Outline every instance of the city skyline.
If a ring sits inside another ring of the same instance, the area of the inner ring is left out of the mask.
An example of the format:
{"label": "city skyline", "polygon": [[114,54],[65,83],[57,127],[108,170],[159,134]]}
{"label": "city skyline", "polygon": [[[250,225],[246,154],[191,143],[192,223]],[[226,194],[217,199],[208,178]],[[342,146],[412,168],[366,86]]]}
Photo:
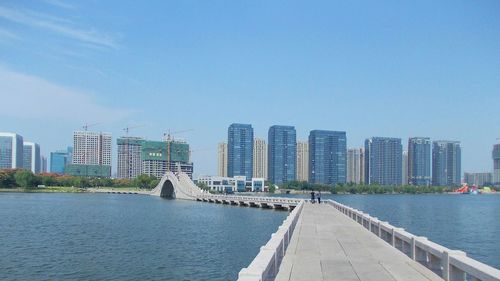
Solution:
{"label": "city skyline", "polygon": [[[455,177],[459,177],[461,179],[466,179],[466,174],[491,173],[493,182],[498,182],[495,176],[498,172],[497,166],[498,158],[496,151],[500,145],[500,144],[493,144],[492,160],[496,163],[491,163],[492,165],[491,170],[478,171],[462,170],[462,156],[461,145],[460,147],[459,164],[458,172]],[[402,162],[402,184],[411,184],[410,177],[411,161],[406,154],[408,154],[408,150],[410,150],[410,155],[412,149],[410,145],[414,140],[425,140],[429,145],[431,141],[429,137],[410,137],[408,140],[408,145],[405,149],[403,143],[401,144],[402,148],[403,158],[407,160]],[[47,162],[47,157],[40,154],[40,148],[37,153],[40,155],[38,162],[39,170],[41,172],[52,172],[52,168],[43,170],[42,171],[43,165],[53,166],[52,162],[52,154],[67,153],[60,150],[49,152],[51,162]],[[211,175],[226,176],[221,173],[221,161],[227,162],[227,156],[223,157],[226,159],[221,159],[221,145],[225,145],[227,148],[227,142],[221,142],[217,144],[216,168],[217,166],[217,172]],[[265,149],[259,153],[266,152],[268,147],[264,138],[254,137],[252,147],[254,152],[256,149],[256,145],[258,145],[260,150]],[[112,160],[110,165],[112,168],[111,173],[111,177],[115,177],[120,178],[120,159],[118,156],[118,159]],[[257,159],[255,153],[253,153],[252,162],[253,174],[253,178],[260,178],[260,175],[256,175],[254,170],[257,164],[267,166],[267,158],[262,160],[258,157]],[[295,143],[296,147],[295,151],[296,155],[296,160],[295,165],[300,165],[299,164],[299,144],[302,143],[308,144],[308,141],[296,139]],[[122,139],[140,139],[149,142],[159,142],[157,141],[152,141],[144,139],[140,137],[127,136],[123,136],[116,139],[118,143]],[[73,134],[80,134],[84,133],[101,135],[103,134],[111,137],[108,133],[85,131],[74,131]],[[210,174],[199,173],[195,172],[189,172],[190,175],[197,176],[206,176]],[[432,142],[448,142],[460,144],[460,141],[449,141],[435,140]],[[7,132],[3,132],[4,135],[18,135],[17,133]],[[113,148],[117,150],[117,154],[120,154],[121,149],[119,144],[118,146]],[[72,161],[72,147],[68,145],[68,153],[71,148],[70,156]],[[244,124],[234,123],[231,125],[240,125],[251,126],[251,124]],[[428,166],[431,159],[424,160],[420,160],[427,164]],[[295,176],[298,178],[299,171],[297,166]],[[366,172],[363,168],[360,174],[364,174]],[[62,172],[57,167],[55,172]],[[193,151],[189,148],[189,155]],[[26,157],[24,157],[23,162],[26,163]],[[275,125],[269,127],[270,129],[277,126]],[[352,148],[350,148],[346,151],[349,153]],[[349,175],[349,172],[346,173],[346,179]],[[107,159],[113,159],[110,155]],[[460,180],[454,180],[455,184]],[[377,138],[388,138],[386,137],[374,137]],[[26,149],[26,142],[24,142],[24,146]],[[319,131],[317,130],[311,130],[310,133],[314,131]],[[253,135],[253,127],[251,127],[252,133]],[[185,142],[182,138],[180,142]],[[72,164],[70,160],[67,164]],[[228,165],[224,165],[226,170]],[[416,184],[419,185],[428,185],[426,184]],[[36,147],[40,145],[35,143]],[[428,150],[424,155],[429,153]],[[430,150],[430,146],[426,149]],[[256,163],[256,160],[259,162],[263,163]],[[433,160],[431,164],[435,164]],[[366,139],[365,141],[365,148],[366,146]],[[61,165],[59,163],[55,165]],[[267,178],[265,175],[263,178]],[[192,165],[190,169],[192,170]],[[34,144],[29,142],[27,143]],[[166,141],[164,140],[160,142]],[[41,162],[45,161],[45,163]]]}
{"label": "city skyline", "polygon": [[[404,139],[415,136],[426,136],[432,139],[461,140],[463,171],[491,171],[491,147],[500,136],[498,122],[500,115],[495,105],[500,104],[498,77],[500,30],[491,27],[500,25],[497,1],[469,2],[458,5],[453,1],[406,3],[344,3],[325,1],[287,5],[271,2],[248,3],[236,1],[220,6],[203,3],[196,9],[185,3],[161,2],[143,6],[137,11],[122,2],[109,1],[104,4],[74,3],[71,9],[53,5],[48,0],[35,3],[6,0],[0,6],[0,99],[13,104],[1,110],[2,131],[16,132],[40,144],[43,155],[71,144],[71,132],[87,124],[101,123],[91,130],[106,131],[117,137],[124,135],[123,128],[140,124],[146,127],[134,129],[130,134],[148,139],[158,139],[168,130],[195,129],[178,137],[187,138],[194,150],[212,148],[192,153],[198,174],[213,174],[217,172],[213,159],[217,157],[216,144],[225,138],[226,126],[233,122],[252,123],[257,137],[265,138],[268,127],[274,124],[291,124],[297,129],[297,139],[305,140],[312,129],[347,131],[349,147],[361,147],[366,138],[372,136],[389,136]],[[166,19],[152,23],[144,17]]]}

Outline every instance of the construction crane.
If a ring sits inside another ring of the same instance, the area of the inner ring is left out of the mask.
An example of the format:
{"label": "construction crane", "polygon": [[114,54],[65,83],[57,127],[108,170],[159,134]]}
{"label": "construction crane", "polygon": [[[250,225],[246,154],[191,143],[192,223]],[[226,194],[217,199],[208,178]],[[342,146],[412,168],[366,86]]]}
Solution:
{"label": "construction crane", "polygon": [[90,124],[86,123],[85,124],[85,125],[81,127],[86,131],[87,131],[89,127],[91,127],[102,123],[99,122],[97,123]]}
{"label": "construction crane", "polygon": [[171,155],[170,148],[171,142],[173,139],[172,135],[177,134],[193,131],[193,129],[179,130],[180,131],[171,132],[169,128],[168,131],[169,132],[164,133],[164,137],[167,144],[167,172],[171,171],[170,170],[170,163]]}
{"label": "construction crane", "polygon": [[139,128],[142,127],[146,126],[144,125],[138,125],[136,126],[127,126],[127,127],[122,129],[126,134],[127,137],[128,135],[130,130],[133,129]]}
{"label": "construction crane", "polygon": [[201,148],[203,149],[199,149],[189,150],[189,160],[191,160],[192,153],[194,152],[207,151],[212,151],[216,149],[210,148]]}
{"label": "construction crane", "polygon": [[170,141],[174,139],[173,135],[187,132],[194,131],[193,129],[179,130],[180,131],[171,132],[169,128],[168,131],[164,133],[164,138],[166,141]]}

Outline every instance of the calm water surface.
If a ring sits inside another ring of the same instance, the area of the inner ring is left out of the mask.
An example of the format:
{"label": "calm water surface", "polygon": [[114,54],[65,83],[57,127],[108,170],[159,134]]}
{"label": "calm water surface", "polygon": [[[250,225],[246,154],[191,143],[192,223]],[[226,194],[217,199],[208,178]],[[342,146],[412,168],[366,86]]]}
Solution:
{"label": "calm water surface", "polygon": [[[323,195],[323,199],[332,199],[362,211],[398,227],[404,228],[409,232],[416,235],[428,237],[432,241],[452,249],[465,251],[468,256],[500,269],[500,195],[331,195],[327,196]],[[296,197],[308,198],[308,195],[292,195]]]}
{"label": "calm water surface", "polygon": [[228,206],[178,200],[168,200],[151,196],[99,194],[18,194],[0,193],[0,280],[236,280],[240,269],[247,266],[286,217],[287,212]]}
{"label": "calm water surface", "polygon": [[[167,200],[157,197],[133,195],[91,194],[20,194],[0,193],[0,280],[235,280],[240,269],[248,265],[286,216],[287,212],[228,206],[178,200]],[[500,232],[500,195],[466,196],[462,195],[333,195],[322,198],[331,198],[365,212],[450,248],[464,250],[472,257],[500,269],[500,250],[498,239]]]}

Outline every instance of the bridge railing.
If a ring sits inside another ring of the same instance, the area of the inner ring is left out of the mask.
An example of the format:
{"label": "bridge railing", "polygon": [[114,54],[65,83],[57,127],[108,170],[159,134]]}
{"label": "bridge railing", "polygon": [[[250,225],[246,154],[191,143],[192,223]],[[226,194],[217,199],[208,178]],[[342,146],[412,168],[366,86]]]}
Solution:
{"label": "bridge railing", "polygon": [[204,194],[198,197],[201,199],[202,198],[216,200],[226,200],[243,201],[247,202],[249,201],[261,203],[273,203],[280,204],[278,203],[289,204],[298,204],[304,200],[302,199],[288,198],[278,197],[248,196],[226,195],[218,195]]}
{"label": "bridge railing", "polygon": [[332,200],[327,200],[327,203],[357,222],[367,229],[408,256],[436,273],[447,281],[462,281],[466,280],[479,281],[500,281],[500,270],[484,264],[466,256],[466,252],[451,250],[445,247],[430,241],[425,237],[416,236],[407,232],[402,228],[398,228],[391,225],[387,222],[381,221],[361,211],[342,204]]}
{"label": "bridge railing", "polygon": [[287,217],[277,231],[271,235],[271,239],[265,245],[260,248],[260,251],[247,268],[244,268],[239,272],[238,281],[267,281],[274,280],[278,272],[281,263],[288,247],[291,238],[303,207],[304,202],[302,199],[295,209]]}

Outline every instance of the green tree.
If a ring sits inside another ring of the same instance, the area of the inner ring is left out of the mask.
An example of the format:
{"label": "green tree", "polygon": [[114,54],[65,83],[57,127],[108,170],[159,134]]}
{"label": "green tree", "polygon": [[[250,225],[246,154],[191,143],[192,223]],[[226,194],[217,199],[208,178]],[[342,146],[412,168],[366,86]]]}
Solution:
{"label": "green tree", "polygon": [[37,178],[31,171],[22,169],[23,170],[17,170],[14,175],[14,178],[17,186],[27,188],[32,188],[36,186],[38,182]]}
{"label": "green tree", "polygon": [[143,189],[151,189],[155,187],[159,182],[159,180],[154,176],[150,176],[145,174],[141,174],[134,180],[134,184],[140,188]]}
{"label": "green tree", "polygon": [[90,186],[89,180],[87,178],[83,177],[72,177],[71,183],[72,183],[71,185],[75,187],[81,188],[85,188]]}
{"label": "green tree", "polygon": [[10,170],[0,170],[0,188],[12,188],[16,186],[16,182],[14,177],[15,171],[16,170],[12,170],[8,169]]}

